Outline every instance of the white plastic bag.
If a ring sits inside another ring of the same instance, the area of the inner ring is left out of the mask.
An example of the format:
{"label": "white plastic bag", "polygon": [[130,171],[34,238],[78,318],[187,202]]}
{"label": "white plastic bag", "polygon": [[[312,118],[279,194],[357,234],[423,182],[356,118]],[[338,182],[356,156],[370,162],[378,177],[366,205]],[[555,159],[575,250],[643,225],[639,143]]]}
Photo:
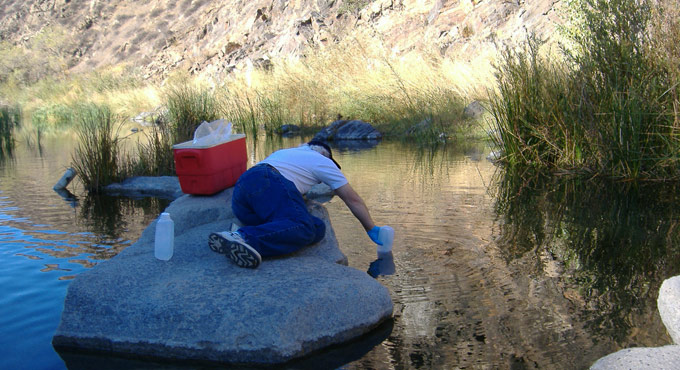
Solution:
{"label": "white plastic bag", "polygon": [[232,126],[231,122],[225,124],[223,118],[215,121],[209,122],[203,121],[195,131],[194,135],[193,144],[200,146],[209,146],[228,141],[231,135]]}

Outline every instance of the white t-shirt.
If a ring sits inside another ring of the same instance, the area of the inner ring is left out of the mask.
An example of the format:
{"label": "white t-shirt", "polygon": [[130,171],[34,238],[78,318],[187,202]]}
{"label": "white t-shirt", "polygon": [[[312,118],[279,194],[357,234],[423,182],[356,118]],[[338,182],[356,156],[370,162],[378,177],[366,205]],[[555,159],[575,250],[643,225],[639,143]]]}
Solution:
{"label": "white t-shirt", "polygon": [[301,194],[304,194],[313,186],[323,182],[329,186],[334,190],[348,183],[348,181],[344,175],[333,162],[333,161],[316,151],[312,150],[306,143],[298,147],[278,150],[259,163],[265,163],[274,167],[287,179],[294,183]]}

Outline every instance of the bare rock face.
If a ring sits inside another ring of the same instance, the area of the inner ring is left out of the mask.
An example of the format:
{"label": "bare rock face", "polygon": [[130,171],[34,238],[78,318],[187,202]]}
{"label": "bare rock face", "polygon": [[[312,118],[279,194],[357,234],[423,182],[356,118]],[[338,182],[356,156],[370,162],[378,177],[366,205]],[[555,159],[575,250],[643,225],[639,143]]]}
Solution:
{"label": "bare rock face", "polygon": [[303,55],[310,47],[320,47],[340,41],[356,29],[369,30],[384,40],[387,46],[399,54],[423,47],[456,58],[469,58],[485,50],[495,48],[495,42],[525,41],[527,31],[536,31],[540,36],[549,37],[559,16],[558,12],[559,0],[503,2],[485,0],[435,1],[403,0],[372,0],[358,1],[306,0],[289,1],[275,0],[181,0],[172,2],[157,0],[143,1],[124,0],[113,2],[98,0],[6,0],[0,6],[0,39],[16,44],[23,44],[31,40],[45,27],[59,25],[74,39],[67,44],[68,50],[58,50],[69,58],[69,65],[75,72],[123,62],[143,69],[148,76],[162,77],[177,69],[219,78],[233,70],[261,66],[265,68],[274,57]]}

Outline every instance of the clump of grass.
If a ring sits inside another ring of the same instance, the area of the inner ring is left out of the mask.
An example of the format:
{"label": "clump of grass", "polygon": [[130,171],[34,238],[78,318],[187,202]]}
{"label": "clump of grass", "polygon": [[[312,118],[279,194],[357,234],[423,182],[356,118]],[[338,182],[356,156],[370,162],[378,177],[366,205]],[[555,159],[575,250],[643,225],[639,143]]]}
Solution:
{"label": "clump of grass", "polygon": [[159,117],[155,119],[150,134],[146,135],[145,142],[138,142],[134,156],[127,155],[124,164],[121,175],[122,177],[139,176],[168,176],[175,175],[174,157],[172,147],[172,132],[169,124]]}
{"label": "clump of grass", "polygon": [[560,58],[545,58],[540,55],[538,41],[529,39],[526,49],[519,51],[506,50],[497,71],[499,91],[492,99],[493,122],[499,134],[497,141],[505,152],[505,161],[512,167],[535,167],[557,171],[584,171],[615,178],[664,180],[680,178],[677,100],[677,72],[656,53],[650,35],[649,2],[634,0],[576,0],[571,3],[579,15],[575,30],[569,34],[571,43]]}
{"label": "clump of grass", "polygon": [[75,123],[74,108],[63,104],[54,104],[52,105],[46,105],[34,110],[31,116],[31,121],[35,129],[43,132],[49,130],[64,130],[69,128]]}
{"label": "clump of grass", "polygon": [[119,133],[123,121],[111,112],[110,108],[104,106],[88,105],[82,107],[77,116],[78,132],[78,138],[79,142],[72,157],[73,166],[86,189],[91,193],[99,193],[107,185],[122,180],[120,176],[121,140]]}
{"label": "clump of grass", "polygon": [[585,135],[573,110],[573,103],[578,100],[578,90],[574,90],[574,81],[570,80],[564,65],[553,63],[540,54],[541,41],[532,37],[527,42],[524,49],[517,51],[507,48],[503,51],[502,62],[497,68],[498,85],[496,94],[492,95],[490,108],[493,119],[494,131],[498,134],[491,137],[505,153],[504,160],[511,167],[535,167],[570,170],[585,166],[583,153],[587,151],[585,147],[590,144],[589,137]]}
{"label": "clump of grass", "polygon": [[[247,132],[263,128],[269,133],[284,124],[294,124],[310,130],[324,126],[339,118],[364,120],[379,128],[386,136],[403,136],[413,126],[425,121],[435,122],[438,129],[437,135],[455,133],[464,123],[462,116],[464,102],[482,97],[481,89],[489,75],[484,68],[475,69],[468,65],[442,57],[438,52],[421,51],[397,56],[378,36],[362,33],[337,44],[310,50],[304,57],[273,60],[268,68],[255,68],[226,83],[225,89],[226,109],[225,117]],[[476,65],[485,65],[476,59]]]}
{"label": "clump of grass", "polygon": [[195,87],[189,84],[175,84],[168,89],[165,94],[167,113],[167,119],[171,129],[173,143],[179,143],[193,139],[193,135],[197,127],[204,121],[210,122],[220,118],[220,114],[221,106],[215,93],[209,89],[201,87]]}
{"label": "clump of grass", "polygon": [[164,115],[153,120],[153,126],[150,134],[146,135],[145,141],[138,143],[134,155],[127,155],[120,173],[121,177],[134,176],[151,176],[174,175],[175,171],[172,145],[191,140],[197,127],[204,121],[210,122],[220,118],[221,105],[219,99],[214,92],[206,88],[192,85],[185,80],[173,83],[165,92],[165,104],[167,111]]}

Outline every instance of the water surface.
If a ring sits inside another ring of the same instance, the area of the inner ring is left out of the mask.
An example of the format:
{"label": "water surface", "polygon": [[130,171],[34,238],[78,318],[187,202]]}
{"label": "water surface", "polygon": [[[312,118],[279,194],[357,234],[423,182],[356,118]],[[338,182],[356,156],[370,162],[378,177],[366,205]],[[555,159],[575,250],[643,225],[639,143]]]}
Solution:
{"label": "water surface", "polygon": [[[387,142],[361,149],[336,148],[334,153],[355,190],[364,197],[377,224],[389,224],[396,230],[393,254],[394,273],[376,276],[390,291],[395,305],[394,320],[381,343],[356,358],[348,354],[343,369],[466,368],[586,368],[600,357],[625,347],[669,345],[670,341],[655,309],[658,288],[663,279],[678,274],[677,221],[678,200],[671,188],[660,184],[652,187],[545,179],[518,179],[503,173],[484,158],[489,151],[484,142],[470,142],[427,148],[396,142]],[[11,160],[0,163],[0,324],[0,368],[60,369],[66,365],[49,344],[58,323],[68,282],[80,272],[106,260],[134,242],[149,223],[170,203],[164,199],[89,198],[73,183],[63,198],[51,189],[70,161],[72,138],[46,140],[40,149],[19,143]],[[374,245],[340,199],[335,198],[326,204],[341,248],[352,266],[366,272],[377,257]],[[250,166],[277,148],[297,145],[301,139],[248,141]]]}

